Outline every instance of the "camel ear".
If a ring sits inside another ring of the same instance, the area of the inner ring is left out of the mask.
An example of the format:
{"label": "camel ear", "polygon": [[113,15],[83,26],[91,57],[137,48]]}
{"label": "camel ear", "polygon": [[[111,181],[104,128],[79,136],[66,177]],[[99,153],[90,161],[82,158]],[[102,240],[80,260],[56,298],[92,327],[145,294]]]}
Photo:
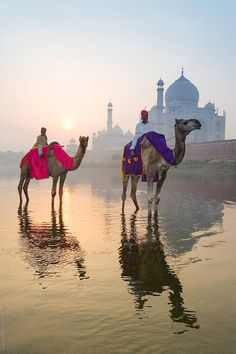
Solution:
{"label": "camel ear", "polygon": [[87,142],[89,140],[89,136],[87,136]]}

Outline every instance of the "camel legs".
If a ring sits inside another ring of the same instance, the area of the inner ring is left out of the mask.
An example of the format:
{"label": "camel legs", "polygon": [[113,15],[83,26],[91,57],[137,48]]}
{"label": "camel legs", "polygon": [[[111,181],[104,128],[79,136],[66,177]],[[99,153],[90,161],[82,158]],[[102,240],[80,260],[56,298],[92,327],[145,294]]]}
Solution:
{"label": "camel legs", "polygon": [[20,199],[20,204],[22,204],[22,190],[25,179],[25,178],[21,176],[20,179],[18,186],[18,191]]}
{"label": "camel legs", "polygon": [[150,220],[152,213],[152,206],[154,198],[153,195],[153,178],[152,176],[147,178],[147,187],[148,203],[148,217]]}
{"label": "camel legs", "polygon": [[62,204],[63,188],[66,177],[66,173],[60,176],[59,190],[59,194],[60,204]]}
{"label": "camel legs", "polygon": [[[136,196],[137,186],[138,182],[140,178],[139,176],[131,176],[131,191],[130,195],[135,205],[137,212],[139,209],[139,207]],[[124,211],[124,207],[126,198],[126,194],[129,180],[130,176],[125,176],[123,180],[123,184],[122,199],[122,214]]]}
{"label": "camel legs", "polygon": [[56,195],[56,190],[58,179],[59,176],[53,176],[53,182],[51,194],[52,198],[52,204],[54,204],[54,199]]}
{"label": "camel legs", "polygon": [[157,210],[159,202],[159,195],[164,182],[166,178],[166,172],[163,172],[161,175],[161,176],[158,182],[157,181],[156,192],[154,198],[154,217],[157,217]]}
{"label": "camel legs", "polygon": [[22,189],[23,189],[26,199],[27,203],[29,200],[28,191],[28,187],[30,182],[30,178],[29,177],[25,178],[24,176],[21,176],[20,179],[18,186],[18,191],[20,199],[20,204],[22,204]]}
{"label": "camel legs", "polygon": [[28,192],[28,187],[30,182],[30,178],[28,176],[25,180],[23,187],[23,189],[26,199],[27,203],[29,201]]}
{"label": "camel legs", "polygon": [[138,182],[140,178],[139,176],[131,176],[131,193],[130,195],[135,205],[136,209],[135,211],[138,211],[139,209],[139,207],[136,196],[137,186]]}
{"label": "camel legs", "polygon": [[124,208],[126,197],[126,193],[128,185],[129,177],[131,176],[124,176],[123,180],[123,184],[122,199],[122,213],[124,212]]}

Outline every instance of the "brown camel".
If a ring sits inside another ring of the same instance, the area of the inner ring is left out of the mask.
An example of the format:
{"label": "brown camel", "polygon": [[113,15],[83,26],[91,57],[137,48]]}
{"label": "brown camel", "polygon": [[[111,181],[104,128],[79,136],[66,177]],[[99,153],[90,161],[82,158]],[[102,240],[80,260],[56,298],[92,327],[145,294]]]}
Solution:
{"label": "brown camel", "polygon": [[[64,183],[68,172],[57,159],[54,153],[52,148],[49,148],[46,158],[47,163],[48,173],[53,179],[52,189],[51,193],[52,197],[52,204],[54,203],[54,199],[56,195],[56,191],[57,183],[60,176],[59,193],[60,203],[62,203],[63,189]],[[27,202],[29,201],[28,188],[31,178],[29,170],[28,161],[21,167],[20,182],[19,180],[18,190],[20,198],[20,203],[22,203],[22,189],[23,189]],[[87,148],[89,137],[80,136],[79,141],[79,146],[77,151],[74,157],[73,156],[74,162],[74,166],[73,170],[77,170],[81,163]]]}
{"label": "brown camel", "polygon": [[[142,142],[142,147],[143,169],[147,177],[148,208],[148,217],[151,217],[152,209],[152,205],[154,202],[154,216],[158,215],[157,214],[157,208],[159,201],[159,195],[163,184],[165,180],[166,176],[168,170],[171,166],[160,154],[151,144],[145,136]],[[201,123],[196,119],[191,119],[187,120],[181,119],[175,119],[175,146],[173,152],[174,157],[176,161],[177,165],[181,163],[184,157],[185,153],[185,140],[187,135],[193,130],[201,128]],[[141,176],[131,176],[131,197],[135,205],[137,211],[139,207],[136,196],[137,185]],[[130,176],[125,176],[123,180],[122,205],[122,212],[124,212],[124,208],[126,197],[126,192]],[[153,180],[156,173],[158,173],[158,181],[156,187],[156,191],[153,196]]]}

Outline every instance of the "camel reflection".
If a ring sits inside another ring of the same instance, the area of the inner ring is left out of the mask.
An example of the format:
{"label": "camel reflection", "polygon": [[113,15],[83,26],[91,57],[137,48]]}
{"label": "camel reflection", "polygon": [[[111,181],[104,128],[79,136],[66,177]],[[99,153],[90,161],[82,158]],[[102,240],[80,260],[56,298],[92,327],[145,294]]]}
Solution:
{"label": "camel reflection", "polygon": [[53,206],[51,210],[51,221],[47,223],[33,222],[31,218],[27,202],[24,207],[19,206],[18,211],[19,225],[19,229],[21,237],[21,245],[24,250],[25,258],[32,268],[36,269],[35,273],[39,279],[48,276],[58,275],[58,273],[62,273],[62,267],[64,268],[70,264],[74,264],[78,272],[77,274],[81,280],[86,278],[86,269],[84,263],[84,254],[77,239],[70,234],[64,224],[62,206],[59,210],[58,215]]}
{"label": "camel reflection", "polygon": [[137,237],[136,222],[136,215],[134,214],[130,220],[130,231],[127,230],[126,219],[122,214],[121,223],[122,227],[121,234],[121,243],[119,251],[120,257],[120,262],[122,269],[122,278],[129,282],[131,290],[135,297],[135,305],[138,310],[143,310],[145,306],[145,302],[148,301],[147,295],[159,295],[167,290],[169,295],[170,313],[171,321],[183,323],[186,327],[199,328],[195,312],[187,310],[184,306],[184,300],[182,296],[182,286],[177,276],[168,264],[166,258],[165,251],[160,239],[160,232],[157,222],[154,226],[148,225],[147,232],[141,240]]}

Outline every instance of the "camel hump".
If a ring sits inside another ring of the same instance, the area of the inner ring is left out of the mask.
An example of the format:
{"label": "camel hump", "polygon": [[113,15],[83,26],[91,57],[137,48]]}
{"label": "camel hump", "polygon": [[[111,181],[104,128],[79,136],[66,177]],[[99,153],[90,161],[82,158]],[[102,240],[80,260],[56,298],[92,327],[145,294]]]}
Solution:
{"label": "camel hump", "polygon": [[60,143],[56,141],[54,141],[49,144],[50,146],[54,144],[56,144],[60,145]]}
{"label": "camel hump", "polygon": [[54,147],[52,146],[57,145],[59,145],[61,147],[60,143],[56,141],[54,141],[50,143],[48,149],[47,155],[50,156],[55,155],[54,152]]}

